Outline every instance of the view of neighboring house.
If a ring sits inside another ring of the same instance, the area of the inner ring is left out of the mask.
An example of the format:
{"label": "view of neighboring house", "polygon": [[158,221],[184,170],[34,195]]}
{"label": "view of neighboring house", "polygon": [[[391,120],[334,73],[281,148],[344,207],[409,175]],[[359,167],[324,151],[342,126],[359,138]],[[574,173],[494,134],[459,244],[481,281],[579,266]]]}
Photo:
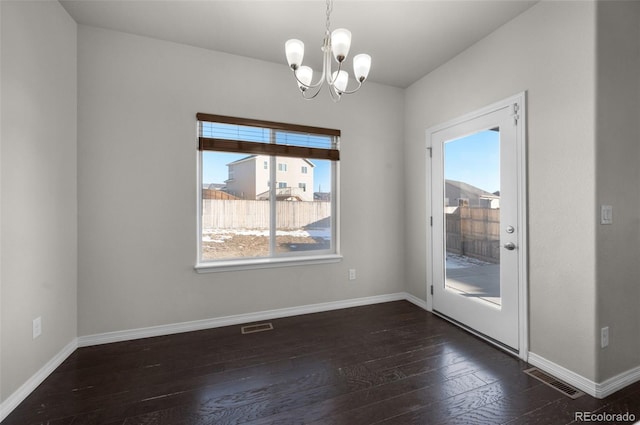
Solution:
{"label": "view of neighboring house", "polygon": [[459,206],[479,207],[486,208],[496,209],[500,207],[500,196],[499,192],[492,193],[485,191],[470,184],[463,182],[447,179],[445,182],[445,206],[448,212],[453,212],[448,209],[454,209]]}
{"label": "view of neighboring house", "polygon": [[[229,177],[226,181],[226,192],[240,199],[265,200],[269,198],[271,184],[270,179],[270,157],[265,155],[252,155],[227,164]],[[276,163],[276,192],[278,200],[314,201],[313,186],[313,169],[315,165],[309,160],[300,158],[278,157]]]}

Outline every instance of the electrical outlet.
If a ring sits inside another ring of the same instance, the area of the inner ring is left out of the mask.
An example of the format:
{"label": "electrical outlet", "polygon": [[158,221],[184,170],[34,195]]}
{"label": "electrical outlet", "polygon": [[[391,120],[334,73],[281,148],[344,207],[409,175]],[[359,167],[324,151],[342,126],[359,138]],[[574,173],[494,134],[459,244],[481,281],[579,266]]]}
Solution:
{"label": "electrical outlet", "polygon": [[603,327],[601,330],[601,348],[604,348],[608,346],[609,344],[609,328],[607,327]]}
{"label": "electrical outlet", "polygon": [[356,270],[354,269],[349,269],[349,280],[356,280]]}
{"label": "electrical outlet", "polygon": [[33,320],[33,339],[35,339],[41,335],[42,331],[42,321],[41,317],[37,317],[37,318]]}

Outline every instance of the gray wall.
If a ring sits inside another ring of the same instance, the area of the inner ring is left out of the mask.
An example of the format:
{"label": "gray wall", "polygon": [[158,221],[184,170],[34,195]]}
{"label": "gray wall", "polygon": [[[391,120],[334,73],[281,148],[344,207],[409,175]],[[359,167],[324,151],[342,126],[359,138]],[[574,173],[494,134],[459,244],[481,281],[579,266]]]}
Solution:
{"label": "gray wall", "polygon": [[425,156],[425,129],[526,90],[528,94],[528,176],[530,343],[531,351],[592,380],[596,378],[596,342],[595,219],[595,137],[593,124],[595,113],[595,4],[590,2],[541,2],[407,89],[405,107],[405,181],[407,189],[405,230],[407,290],[417,296],[426,300],[426,178],[428,171]]}
{"label": "gray wall", "polygon": [[597,104],[596,135],[597,214],[600,204],[613,205],[614,225],[598,225],[596,236],[597,258],[597,310],[598,314],[596,336],[601,327],[608,326],[610,330],[610,346],[603,350],[599,350],[599,382],[640,365],[640,272],[640,217],[639,213],[640,201],[639,185],[640,179],[640,129],[639,125],[640,109],[639,85],[640,81],[640,2],[600,2],[597,8]]}
{"label": "gray wall", "polygon": [[[369,83],[358,94],[333,105],[324,92],[313,103],[302,100],[286,66],[110,31],[80,26],[78,38],[79,109],[78,122],[79,258],[79,336],[288,307],[399,292],[404,290],[403,255],[403,90]],[[195,113],[202,112],[341,129],[341,244],[344,261],[333,264],[196,275],[193,269],[196,258],[196,139]],[[357,268],[358,280],[348,282],[348,268]],[[381,193],[387,201],[379,208]]]}
{"label": "gray wall", "polygon": [[[0,367],[2,379],[0,397],[3,401],[67,345],[73,342],[77,334],[77,267],[76,88],[76,25],[58,2],[19,2],[1,1],[1,44],[2,65],[1,74],[2,107],[1,116],[1,241],[2,267],[0,275],[1,305],[1,334]],[[32,340],[32,319],[42,317],[42,336]]]}

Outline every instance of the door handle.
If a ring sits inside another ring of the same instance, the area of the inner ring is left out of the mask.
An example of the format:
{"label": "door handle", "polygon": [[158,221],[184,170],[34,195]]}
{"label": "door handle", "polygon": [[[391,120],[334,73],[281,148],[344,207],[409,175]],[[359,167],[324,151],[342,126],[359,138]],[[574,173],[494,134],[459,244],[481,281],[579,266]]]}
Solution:
{"label": "door handle", "polygon": [[517,246],[513,243],[511,242],[504,244],[504,248],[508,250],[514,250],[516,247]]}

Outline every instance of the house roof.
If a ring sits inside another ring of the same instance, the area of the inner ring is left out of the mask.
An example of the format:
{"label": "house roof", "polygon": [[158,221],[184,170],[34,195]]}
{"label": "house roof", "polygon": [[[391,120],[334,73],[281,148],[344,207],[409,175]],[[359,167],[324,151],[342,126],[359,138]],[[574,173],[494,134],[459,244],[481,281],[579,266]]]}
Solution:
{"label": "house roof", "polygon": [[457,198],[500,199],[500,196],[483,190],[468,183],[454,180],[445,180],[445,196],[451,199]]}
{"label": "house roof", "polygon": [[224,188],[225,184],[219,183],[203,183],[203,189],[215,190],[219,190],[223,188]]}

